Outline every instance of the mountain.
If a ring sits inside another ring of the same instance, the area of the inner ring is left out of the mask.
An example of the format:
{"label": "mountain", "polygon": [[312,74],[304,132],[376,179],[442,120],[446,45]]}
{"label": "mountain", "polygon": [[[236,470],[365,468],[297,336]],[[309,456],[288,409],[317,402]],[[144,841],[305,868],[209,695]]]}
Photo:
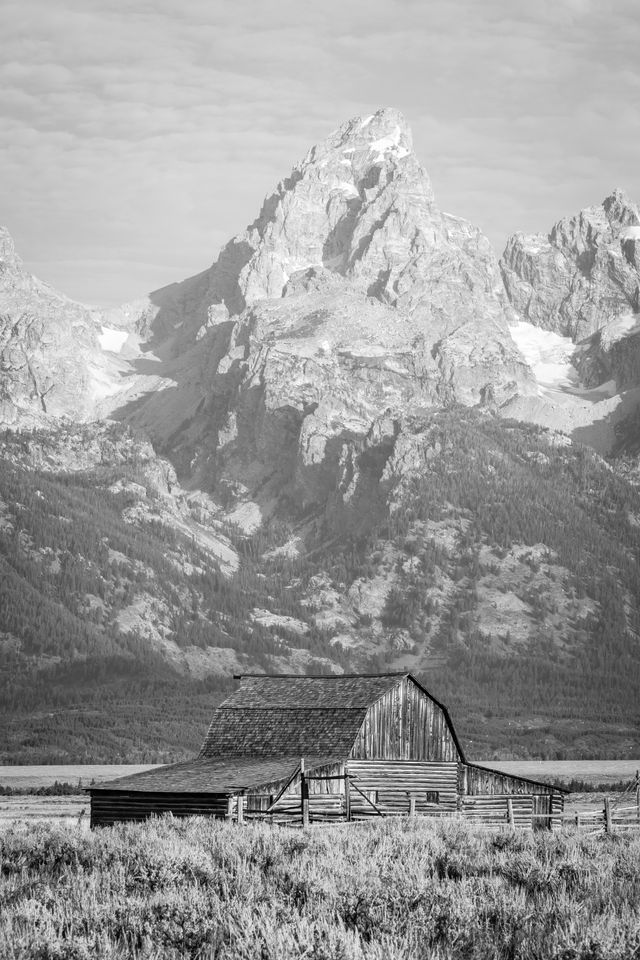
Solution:
{"label": "mountain", "polygon": [[[181,472],[189,470],[200,485],[239,507],[232,519],[251,518],[254,525],[285,495],[302,508],[320,504],[339,479],[341,451],[345,439],[364,443],[378,417],[387,419],[450,402],[498,404],[534,389],[531,373],[509,334],[511,313],[491,246],[474,226],[438,210],[427,175],[412,151],[410,131],[401,115],[387,108],[368,118],[351,120],[308,154],[265,201],[258,219],[243,233],[225,246],[213,267],[172,291],[172,308],[162,307],[152,324],[153,338],[171,340],[174,388],[154,393],[125,411],[126,418],[147,433]],[[198,340],[195,355],[188,338]]]}
{"label": "mountain", "polygon": [[586,208],[576,215],[558,221],[547,236],[516,234],[508,240],[501,262],[504,283],[513,306],[523,320],[572,338],[574,342],[582,341],[619,318],[640,310],[640,210],[621,190],[616,190],[600,204]]}
{"label": "mountain", "polygon": [[[348,121],[304,158],[265,201],[255,222],[226,245],[209,269],[121,308],[103,311],[75,304],[28,275],[5,233],[0,276],[0,324],[4,431],[0,436],[0,658],[4,759],[171,759],[194,751],[213,705],[239,671],[324,672],[410,669],[452,707],[472,755],[625,756],[634,751],[639,720],[634,699],[640,677],[639,473],[633,455],[633,410],[617,445],[625,458],[609,462],[576,442],[584,425],[567,401],[596,406],[604,395],[580,380],[570,334],[582,322],[563,304],[562,323],[543,307],[526,314],[519,269],[530,278],[528,302],[551,297],[543,268],[515,253],[499,262],[477,228],[438,209],[427,174],[414,155],[407,123],[395,110]],[[587,424],[592,444],[608,451],[616,438],[610,421],[598,434],[593,416]],[[616,223],[634,216],[620,199]],[[592,280],[594,289],[612,271],[603,267]],[[546,422],[564,434],[513,419]]]}
{"label": "mountain", "polygon": [[[626,438],[640,399],[640,209],[620,190],[616,190],[600,204],[586,208],[577,215],[559,220],[547,236],[517,234],[509,239],[500,262],[504,284],[519,321],[511,332],[535,370],[538,365],[538,398],[519,398],[505,408],[512,415],[559,428],[606,453]],[[633,444],[634,435],[624,442]]]}

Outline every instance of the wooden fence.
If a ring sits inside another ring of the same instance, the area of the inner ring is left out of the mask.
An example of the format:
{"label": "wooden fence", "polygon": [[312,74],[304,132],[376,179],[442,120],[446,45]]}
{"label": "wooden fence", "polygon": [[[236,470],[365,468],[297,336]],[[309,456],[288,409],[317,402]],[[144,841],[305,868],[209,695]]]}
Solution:
{"label": "wooden fence", "polygon": [[[550,797],[549,811],[542,810],[536,796],[522,795],[486,794],[460,797],[457,809],[421,805],[418,810],[415,794],[410,790],[405,791],[406,800],[403,810],[395,794],[393,805],[388,809],[366,788],[369,784],[352,773],[318,777],[306,774],[303,765],[297,773],[300,777],[300,793],[286,794],[294,778],[293,776],[276,797],[238,796],[229,802],[227,818],[239,823],[256,819],[276,824],[306,826],[313,823],[365,820],[374,817],[415,816],[462,819],[482,827],[533,829],[558,828],[573,828],[593,833],[614,833],[640,829],[640,776],[636,776],[619,802],[613,805],[609,798],[605,798],[602,810],[566,812]],[[309,781],[344,781],[344,792],[309,793]],[[629,803],[633,795],[635,789],[635,803]],[[253,810],[246,802],[254,805]]]}

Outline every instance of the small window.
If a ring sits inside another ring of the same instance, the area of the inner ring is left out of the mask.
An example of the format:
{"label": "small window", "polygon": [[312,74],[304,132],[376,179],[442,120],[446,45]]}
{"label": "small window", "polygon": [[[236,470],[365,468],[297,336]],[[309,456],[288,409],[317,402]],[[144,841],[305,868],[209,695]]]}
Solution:
{"label": "small window", "polygon": [[439,804],[439,791],[426,791],[426,803]]}

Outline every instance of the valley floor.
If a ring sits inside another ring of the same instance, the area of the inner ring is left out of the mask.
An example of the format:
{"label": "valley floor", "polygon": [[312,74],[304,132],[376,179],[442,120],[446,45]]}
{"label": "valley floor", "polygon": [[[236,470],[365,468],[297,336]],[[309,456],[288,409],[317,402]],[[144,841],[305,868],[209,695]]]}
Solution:
{"label": "valley floor", "polygon": [[241,958],[327,960],[417,960],[421,958],[592,960],[627,960],[640,955],[640,839],[558,833],[473,832],[464,823],[400,820],[290,831],[255,824],[242,829],[219,821],[159,821],[92,832],[47,824],[20,824],[0,829],[0,957],[4,960],[25,960],[32,957],[113,960],[123,958]]}

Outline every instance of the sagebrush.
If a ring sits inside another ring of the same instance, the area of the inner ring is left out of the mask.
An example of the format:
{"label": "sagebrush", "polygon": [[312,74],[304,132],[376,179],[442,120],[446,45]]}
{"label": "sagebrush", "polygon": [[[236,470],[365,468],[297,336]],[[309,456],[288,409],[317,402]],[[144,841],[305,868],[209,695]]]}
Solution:
{"label": "sagebrush", "polygon": [[596,960],[629,960],[640,955],[640,839],[548,833],[475,832],[465,823],[403,820],[312,828],[304,832],[255,824],[241,827],[217,821],[167,819],[91,832],[70,826],[16,825],[0,833],[0,954],[3,959],[86,960],[97,958],[236,958],[328,960],[411,960],[421,958]]}

